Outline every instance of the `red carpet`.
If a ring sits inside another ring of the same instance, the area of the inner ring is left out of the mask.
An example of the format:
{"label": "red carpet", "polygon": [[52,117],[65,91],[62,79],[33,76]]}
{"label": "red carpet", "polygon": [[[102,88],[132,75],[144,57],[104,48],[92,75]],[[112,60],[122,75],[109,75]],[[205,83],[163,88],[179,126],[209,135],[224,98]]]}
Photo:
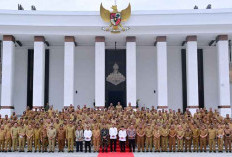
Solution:
{"label": "red carpet", "polygon": [[108,147],[108,152],[106,153],[102,153],[102,148],[100,148],[100,154],[99,152],[98,157],[134,157],[134,156],[133,152],[129,152],[129,147],[126,146],[126,147],[125,151],[127,152],[120,152],[120,147],[118,139],[117,141],[116,152],[110,152],[110,144]]}

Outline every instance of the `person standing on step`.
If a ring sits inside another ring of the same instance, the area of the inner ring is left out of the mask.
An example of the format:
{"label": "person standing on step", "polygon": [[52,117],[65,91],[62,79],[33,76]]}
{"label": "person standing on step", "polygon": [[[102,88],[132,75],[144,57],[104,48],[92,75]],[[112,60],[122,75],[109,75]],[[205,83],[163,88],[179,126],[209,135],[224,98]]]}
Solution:
{"label": "person standing on step", "polygon": [[37,152],[37,147],[39,150],[40,153],[41,151],[41,145],[40,141],[41,137],[41,129],[38,123],[37,123],[35,128],[34,131],[34,144],[35,150],[33,151]]}
{"label": "person standing on step", "polygon": [[161,144],[162,148],[162,152],[167,152],[168,142],[169,129],[167,128],[166,124],[164,124],[162,129],[161,130],[161,137],[162,143]]}
{"label": "person standing on step", "polygon": [[57,133],[56,129],[54,128],[53,124],[49,127],[51,128],[47,130],[47,135],[49,143],[49,152],[53,152],[54,154],[55,146],[55,141]]}
{"label": "person standing on step", "polygon": [[76,132],[75,130],[76,144],[76,152],[80,152],[78,151],[83,152],[83,146],[84,134],[82,129],[80,125],[78,125],[77,128]]}
{"label": "person standing on step", "polygon": [[155,125],[153,132],[153,139],[155,150],[155,152],[160,152],[160,137],[161,135],[160,130],[158,126],[159,125]]}
{"label": "person standing on step", "polygon": [[178,152],[183,152],[183,138],[185,134],[185,132],[182,126],[180,124],[177,131],[177,140]]}
{"label": "person standing on step", "polygon": [[25,142],[26,128],[24,127],[24,123],[21,123],[21,125],[18,130],[19,138],[19,152],[24,152]]}
{"label": "person standing on step", "polygon": [[146,136],[146,152],[150,151],[151,153],[152,151],[152,139],[153,131],[150,125],[151,124],[148,124],[145,132]]}
{"label": "person standing on step", "polygon": [[197,152],[196,151],[198,152],[199,148],[199,140],[200,132],[196,124],[195,124],[192,130],[193,134],[192,137],[193,135],[193,152]]}
{"label": "person standing on step", "polygon": [[127,135],[129,142],[129,147],[131,153],[132,151],[135,152],[135,143],[136,131],[133,124],[131,124],[129,128],[127,130]]}
{"label": "person standing on step", "polygon": [[142,125],[141,125],[137,128],[136,132],[137,136],[137,142],[138,152],[140,152],[141,148],[144,153],[144,145],[145,131]]}
{"label": "person standing on step", "polygon": [[108,152],[108,144],[109,130],[107,128],[106,124],[103,124],[103,127],[101,131],[101,136],[102,148],[102,152]]}
{"label": "person standing on step", "polygon": [[204,147],[204,152],[206,152],[207,141],[208,131],[205,127],[204,124],[200,130],[200,150],[202,153]]}
{"label": "person standing on step", "polygon": [[122,126],[120,131],[119,132],[119,136],[120,146],[121,152],[125,152],[125,144],[127,135],[126,128],[125,130],[124,126]]}
{"label": "person standing on step", "polygon": [[231,151],[231,138],[232,132],[229,127],[229,125],[226,125],[225,130],[224,128],[225,138],[225,148],[226,152],[228,152],[228,148],[230,153]]}
{"label": "person standing on step", "polygon": [[185,132],[185,137],[184,135],[185,141],[185,151],[186,153],[188,148],[190,153],[191,152],[192,138],[192,131],[188,125]]}
{"label": "person standing on step", "polygon": [[92,131],[90,130],[90,126],[88,125],[87,124],[86,129],[84,132],[85,146],[85,153],[87,153],[87,146],[89,149],[90,154],[91,152],[91,145]]}
{"label": "person standing on step", "polygon": [[68,141],[68,152],[73,152],[74,151],[73,146],[74,148],[74,140],[75,134],[75,130],[74,126],[70,120],[69,125],[66,129],[66,137]]}
{"label": "person standing on step", "polygon": [[64,152],[65,141],[66,135],[66,131],[63,126],[63,124],[60,124],[59,128],[57,132],[57,136],[58,146],[59,150],[57,151],[61,152]]}
{"label": "person standing on step", "polygon": [[96,125],[95,124],[94,129],[92,132],[93,136],[93,140],[94,152],[99,152],[100,144],[100,130],[98,125]]}
{"label": "person standing on step", "polygon": [[12,140],[13,150],[14,152],[17,151],[17,145],[18,131],[18,124],[16,123],[14,123],[14,127],[11,128],[11,134]]}
{"label": "person standing on step", "polygon": [[169,130],[169,152],[173,152],[171,151],[175,152],[176,150],[176,131],[174,125],[171,125],[170,129]]}
{"label": "person standing on step", "polygon": [[223,151],[223,146],[224,132],[222,125],[219,125],[217,132],[217,139],[218,151],[222,153]]}
{"label": "person standing on step", "polygon": [[216,143],[215,139],[216,141],[216,128],[215,130],[212,124],[211,124],[209,129],[208,130],[208,141],[210,150],[208,151],[212,152],[212,151],[216,152],[216,148],[215,145],[216,147],[215,141]]}
{"label": "person standing on step", "polygon": [[[112,151],[116,152],[116,146],[117,136],[118,132],[116,126],[115,128],[115,123],[113,123],[111,128],[109,129],[110,141],[110,149],[112,153]],[[114,148],[113,146],[114,144]]]}
{"label": "person standing on step", "polygon": [[42,128],[41,133],[41,138],[42,148],[42,152],[47,152],[47,145],[48,141],[47,132],[47,128],[45,124]]}
{"label": "person standing on step", "polygon": [[4,129],[4,125],[1,125],[0,132],[0,152],[4,152],[4,144],[5,140],[6,130]]}
{"label": "person standing on step", "polygon": [[28,150],[27,152],[32,152],[33,137],[34,135],[34,128],[33,130],[31,123],[28,127],[28,129],[26,131],[27,142]]}

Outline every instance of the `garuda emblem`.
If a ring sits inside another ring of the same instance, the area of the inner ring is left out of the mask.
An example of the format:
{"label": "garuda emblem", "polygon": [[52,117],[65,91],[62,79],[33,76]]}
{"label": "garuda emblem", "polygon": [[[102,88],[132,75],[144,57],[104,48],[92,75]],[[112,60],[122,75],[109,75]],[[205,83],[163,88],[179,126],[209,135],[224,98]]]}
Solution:
{"label": "garuda emblem", "polygon": [[129,29],[129,27],[123,27],[121,22],[125,22],[126,21],[130,18],[131,14],[131,7],[130,2],[128,6],[128,7],[120,12],[118,11],[117,6],[118,5],[112,5],[111,9],[113,9],[113,11],[111,12],[103,7],[102,3],[101,2],[100,10],[100,14],[102,19],[106,22],[110,22],[110,25],[107,27],[105,27],[101,28],[105,31],[111,31],[113,33],[120,33],[121,31],[125,31]]}

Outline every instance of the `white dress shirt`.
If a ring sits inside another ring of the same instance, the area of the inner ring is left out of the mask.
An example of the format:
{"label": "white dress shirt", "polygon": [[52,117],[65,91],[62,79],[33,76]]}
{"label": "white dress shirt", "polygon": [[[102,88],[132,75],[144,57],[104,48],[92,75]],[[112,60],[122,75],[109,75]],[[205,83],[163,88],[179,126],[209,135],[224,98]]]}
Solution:
{"label": "white dress shirt", "polygon": [[113,127],[109,129],[110,140],[111,139],[117,139],[117,133],[118,135],[117,128],[115,127]]}
{"label": "white dress shirt", "polygon": [[84,137],[85,141],[91,141],[92,133],[92,131],[90,130],[85,130],[84,133]]}
{"label": "white dress shirt", "polygon": [[120,130],[119,133],[119,141],[126,141],[127,134],[126,130]]}

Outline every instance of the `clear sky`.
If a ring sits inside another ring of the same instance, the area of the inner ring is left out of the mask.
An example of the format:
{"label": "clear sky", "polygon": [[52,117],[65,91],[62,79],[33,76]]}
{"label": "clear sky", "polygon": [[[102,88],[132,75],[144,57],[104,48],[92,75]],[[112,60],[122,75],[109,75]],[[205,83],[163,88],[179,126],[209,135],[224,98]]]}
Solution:
{"label": "clear sky", "polygon": [[[37,10],[46,10],[79,11],[99,11],[99,6],[101,2],[102,2],[105,7],[105,8],[109,8],[113,3],[114,5],[114,0],[0,0],[0,9],[6,9],[17,10],[17,5],[21,3],[25,10],[30,10],[32,4],[36,6]],[[208,4],[212,4],[212,8],[232,8],[232,0],[117,0],[118,9],[120,10],[125,8],[128,4],[130,2],[132,6],[132,10],[159,10],[182,9],[192,9],[196,4],[199,8],[200,9],[205,9]]]}

